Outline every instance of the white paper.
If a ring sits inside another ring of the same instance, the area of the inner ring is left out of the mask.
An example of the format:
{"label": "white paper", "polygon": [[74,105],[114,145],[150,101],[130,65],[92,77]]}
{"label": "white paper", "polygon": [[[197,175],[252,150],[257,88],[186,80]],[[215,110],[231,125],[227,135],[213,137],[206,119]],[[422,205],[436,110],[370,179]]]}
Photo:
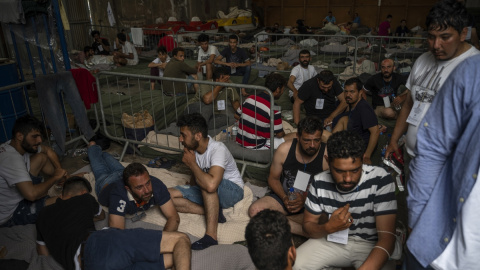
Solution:
{"label": "white paper", "polygon": [[[347,244],[348,242],[349,227],[347,229],[335,232],[336,233],[328,234],[327,237],[327,241],[343,244]],[[330,219],[331,215],[331,213],[329,217]]]}
{"label": "white paper", "polygon": [[316,99],[316,102],[315,109],[323,109],[324,105],[324,99]]}
{"label": "white paper", "polygon": [[307,173],[300,171],[297,172],[297,173],[293,187],[297,189],[302,191],[306,191],[308,186],[311,175]]}
{"label": "white paper", "polygon": [[104,46],[100,45],[97,47],[100,52],[104,51],[103,50],[103,47]]}
{"label": "white paper", "polygon": [[417,126],[419,125],[422,119],[426,109],[426,103],[417,101],[416,100],[407,119],[407,123]]}
{"label": "white paper", "polygon": [[235,67],[231,67],[231,74],[237,73],[236,72],[236,68]]}
{"label": "white paper", "polygon": [[217,109],[220,110],[225,110],[225,100],[218,100],[217,103]]}
{"label": "white paper", "polygon": [[383,99],[385,108],[389,108],[391,107],[390,100],[389,96],[387,96],[383,97]]}

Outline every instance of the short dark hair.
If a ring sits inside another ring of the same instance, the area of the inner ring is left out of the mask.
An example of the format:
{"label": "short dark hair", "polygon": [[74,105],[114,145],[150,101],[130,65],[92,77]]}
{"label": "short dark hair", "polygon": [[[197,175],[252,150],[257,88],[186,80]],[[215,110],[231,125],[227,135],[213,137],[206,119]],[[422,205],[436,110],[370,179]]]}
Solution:
{"label": "short dark hair", "polygon": [[301,136],[304,132],[308,134],[313,134],[317,131],[321,131],[322,134],[323,132],[323,123],[320,118],[319,118],[315,116],[308,116],[300,120],[300,121],[297,126],[297,132],[298,136]]}
{"label": "short dark hair", "polygon": [[304,54],[308,54],[310,57],[310,51],[306,49],[304,49],[300,51],[299,54],[299,58],[300,56],[300,55]]}
{"label": "short dark hair", "polygon": [[426,22],[427,30],[432,30],[436,29],[441,30],[445,30],[449,27],[453,28],[459,33],[461,33],[468,23],[468,12],[463,4],[455,0],[445,0],[441,1],[438,1],[430,10],[426,18]]}
{"label": "short dark hair", "polygon": [[390,14],[388,14],[387,17],[387,19],[392,18],[394,17]]}
{"label": "short dark hair", "polygon": [[399,22],[403,23],[401,22],[407,22],[405,21],[407,20],[403,19]]}
{"label": "short dark hair", "polygon": [[281,75],[277,73],[271,73],[266,77],[265,82],[265,87],[266,87],[273,93],[277,88],[281,88],[285,86],[286,84],[286,79]]}
{"label": "short dark hair", "polygon": [[120,33],[117,34],[117,38],[122,41],[125,42],[126,40],[126,35],[125,34],[120,32]]}
{"label": "short dark hair", "polygon": [[197,113],[193,113],[191,114],[185,114],[179,117],[178,121],[177,122],[177,127],[188,127],[188,129],[193,133],[191,134],[195,134],[199,132],[201,133],[203,138],[207,138],[208,134],[208,128],[207,123],[205,119],[201,114]]}
{"label": "short dark hair", "polygon": [[233,34],[231,35],[229,35],[229,39],[234,39],[238,41],[238,36]]}
{"label": "short dark hair", "polygon": [[94,30],[91,32],[91,36],[94,37],[96,33],[97,34],[100,35],[100,32],[98,30]]}
{"label": "short dark hair", "polygon": [[332,71],[328,70],[324,70],[322,71],[316,75],[316,78],[321,81],[321,82],[325,84],[329,84],[331,82],[335,79],[335,77]]}
{"label": "short dark hair", "polygon": [[354,132],[345,130],[346,131],[342,131],[334,133],[330,136],[327,142],[327,149],[328,159],[330,163],[335,159],[342,159],[353,158],[354,162],[356,158],[363,159],[364,150],[365,146],[365,142],[360,135]]}
{"label": "short dark hair", "polygon": [[209,40],[209,36],[203,33],[201,34],[200,34],[198,38],[198,42],[208,42]]}
{"label": "short dark hair", "polygon": [[167,54],[167,50],[165,46],[162,45],[158,47],[157,50],[157,54],[161,53],[163,54]]}
{"label": "short dark hair", "polygon": [[129,182],[129,178],[132,176],[139,176],[145,173],[145,172],[149,173],[148,172],[144,165],[135,162],[128,165],[123,171],[122,178],[125,186],[126,186],[130,187]]}
{"label": "short dark hair", "polygon": [[92,49],[94,48],[90,46],[85,46],[83,50],[84,53],[86,53]]}
{"label": "short dark hair", "polygon": [[63,189],[62,194],[65,195],[69,194],[74,195],[79,193],[83,191],[87,191],[89,194],[92,190],[92,187],[88,180],[83,177],[77,176],[72,176],[66,180],[63,186]]}
{"label": "short dark hair", "polygon": [[180,52],[185,52],[184,48],[180,47],[177,47],[172,50],[172,55],[176,56],[178,53],[178,52],[182,51]]}
{"label": "short dark hair", "polygon": [[344,84],[344,86],[348,86],[354,84],[356,85],[356,88],[359,92],[363,87],[363,85],[361,81],[358,77],[352,77],[354,78],[347,79]]}
{"label": "short dark hair", "polygon": [[277,211],[267,209],[260,212],[251,219],[246,227],[245,236],[249,253],[252,260],[257,269],[268,270],[281,270],[285,269],[288,263],[288,251],[293,244],[292,239],[291,228],[287,218],[284,215]]}
{"label": "short dark hair", "polygon": [[215,67],[213,71],[212,78],[214,80],[218,79],[219,78],[223,75],[230,75],[230,71],[227,67],[223,66],[218,66],[220,67]]}
{"label": "short dark hair", "polygon": [[44,133],[44,128],[42,122],[33,116],[29,115],[26,115],[16,119],[12,131],[12,138],[16,138],[15,137],[17,133],[21,133],[22,135],[26,136],[32,131],[39,131],[42,135],[46,135]]}

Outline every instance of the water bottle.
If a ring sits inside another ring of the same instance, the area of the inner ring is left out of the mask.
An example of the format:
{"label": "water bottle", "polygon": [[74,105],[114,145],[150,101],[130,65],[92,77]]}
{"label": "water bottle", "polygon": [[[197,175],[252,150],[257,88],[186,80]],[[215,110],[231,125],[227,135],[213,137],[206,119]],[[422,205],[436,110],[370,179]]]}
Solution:
{"label": "water bottle", "polygon": [[226,141],[230,141],[231,139],[231,135],[230,130],[227,134],[227,136]]}
{"label": "water bottle", "polygon": [[[398,111],[401,110],[401,106],[399,103],[398,105],[394,105],[394,109]],[[394,95],[396,94],[392,94],[391,96],[392,98],[392,102],[393,102],[396,96]]]}
{"label": "water bottle", "polygon": [[222,132],[220,136],[219,141],[226,142],[227,136],[226,129],[222,130]]}
{"label": "water bottle", "polygon": [[382,147],[381,152],[381,156],[383,161],[383,158],[385,158],[386,151],[388,147],[388,144],[391,138],[391,134],[388,134],[387,136],[387,140],[386,144]]}
{"label": "water bottle", "polygon": [[238,133],[238,122],[236,122],[232,128],[231,134],[232,136],[231,138],[234,142],[236,139],[236,137]]}
{"label": "water bottle", "polygon": [[291,201],[295,200],[297,198],[297,194],[295,193],[295,189],[294,187],[290,187],[288,194],[288,199]]}

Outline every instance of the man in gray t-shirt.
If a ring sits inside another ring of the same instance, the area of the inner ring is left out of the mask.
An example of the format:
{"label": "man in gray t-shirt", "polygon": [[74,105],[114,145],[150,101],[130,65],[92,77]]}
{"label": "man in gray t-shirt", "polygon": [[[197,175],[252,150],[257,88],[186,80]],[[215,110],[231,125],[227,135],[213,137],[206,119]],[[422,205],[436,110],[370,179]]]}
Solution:
{"label": "man in gray t-shirt", "polygon": [[[0,227],[8,227],[16,225],[22,225],[35,223],[38,213],[43,206],[55,202],[56,198],[48,198],[47,193],[52,186],[65,178],[67,174],[65,170],[61,167],[58,157],[50,147],[41,144],[42,140],[41,132],[43,124],[38,120],[32,116],[27,115],[17,119],[14,125],[12,135],[12,140],[0,145]],[[41,175],[48,176],[43,182]]]}

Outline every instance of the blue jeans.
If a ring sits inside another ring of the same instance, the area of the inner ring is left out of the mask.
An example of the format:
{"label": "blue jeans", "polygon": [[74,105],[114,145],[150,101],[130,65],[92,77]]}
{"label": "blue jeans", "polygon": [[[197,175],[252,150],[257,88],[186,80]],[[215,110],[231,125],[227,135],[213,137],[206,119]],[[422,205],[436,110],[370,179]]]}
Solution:
{"label": "blue jeans", "polygon": [[59,95],[62,91],[65,100],[70,106],[75,117],[76,123],[86,138],[88,140],[95,135],[89,123],[84,104],[81,98],[74,79],[70,71],[63,72],[59,72],[55,74],[39,76],[35,79],[35,85],[38,93],[39,101],[45,117],[58,145],[63,153],[65,152],[65,144],[66,124],[63,115],[62,107],[64,106]]}
{"label": "blue jeans", "polygon": [[90,165],[95,177],[95,191],[98,197],[99,193],[105,185],[113,183],[118,181],[122,181],[122,177],[124,168],[121,163],[108,153],[102,151],[101,147],[98,145],[94,145],[89,147],[87,151],[90,162]]}
{"label": "blue jeans", "polygon": [[[218,194],[220,207],[224,209],[232,207],[239,201],[243,199],[244,192],[243,189],[233,182],[223,178],[219,185],[217,190]],[[180,191],[184,198],[195,203],[203,206],[203,199],[201,190],[198,186],[182,185],[174,187],[174,188]]]}
{"label": "blue jeans", "polygon": [[[243,84],[248,84],[251,72],[251,67],[250,65],[243,67],[237,67],[235,73],[229,75],[236,76],[243,76],[242,83]],[[231,73],[231,69],[229,66],[230,70],[230,74]]]}
{"label": "blue jeans", "polygon": [[160,252],[160,245],[162,238],[162,231],[158,230],[148,230],[139,228],[135,229],[129,229],[121,230],[114,228],[110,228],[93,232],[86,241],[84,249],[84,269],[143,269],[147,270],[152,269],[165,269],[163,256]]}

